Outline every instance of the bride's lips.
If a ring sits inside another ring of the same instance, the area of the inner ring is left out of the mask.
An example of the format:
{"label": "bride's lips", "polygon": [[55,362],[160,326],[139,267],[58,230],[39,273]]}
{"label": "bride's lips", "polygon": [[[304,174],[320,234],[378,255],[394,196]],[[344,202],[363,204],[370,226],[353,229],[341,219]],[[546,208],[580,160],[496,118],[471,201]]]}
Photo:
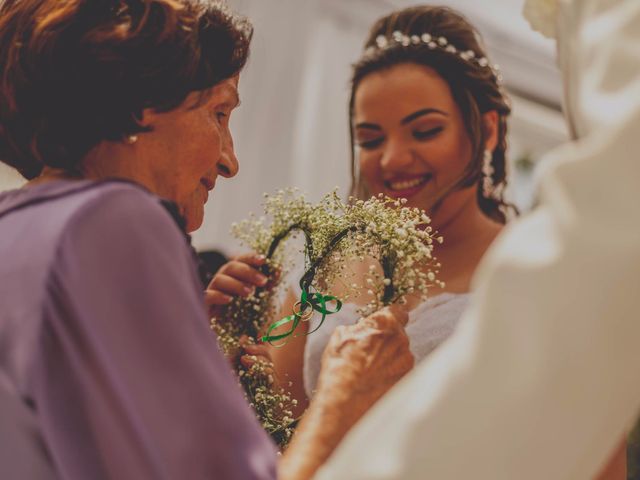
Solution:
{"label": "bride's lips", "polygon": [[432,174],[420,174],[422,175],[417,175],[397,177],[384,181],[386,192],[391,198],[408,198],[416,194],[424,188],[428,184],[432,177]]}

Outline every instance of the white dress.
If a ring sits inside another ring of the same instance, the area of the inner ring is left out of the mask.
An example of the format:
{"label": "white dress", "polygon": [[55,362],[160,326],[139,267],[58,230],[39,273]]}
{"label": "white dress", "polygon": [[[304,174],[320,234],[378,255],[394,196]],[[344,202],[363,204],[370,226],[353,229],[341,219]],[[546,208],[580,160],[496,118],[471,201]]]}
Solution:
{"label": "white dress", "polygon": [[[417,363],[428,355],[450,335],[454,330],[462,313],[469,302],[470,294],[459,294],[443,293],[428,299],[410,311],[406,331],[410,341],[410,349]],[[320,371],[321,357],[332,333],[337,326],[354,324],[360,317],[357,312],[357,305],[349,303],[344,305],[338,313],[327,316],[323,324],[318,330],[307,337],[304,358],[303,374],[305,390],[310,399],[313,395]],[[318,313],[310,321],[310,331],[317,327],[321,317]]]}

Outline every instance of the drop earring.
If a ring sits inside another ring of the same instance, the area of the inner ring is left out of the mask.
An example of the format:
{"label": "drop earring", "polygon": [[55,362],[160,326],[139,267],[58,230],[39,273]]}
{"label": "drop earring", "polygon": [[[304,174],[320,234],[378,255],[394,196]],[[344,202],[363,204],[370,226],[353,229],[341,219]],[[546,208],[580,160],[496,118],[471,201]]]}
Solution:
{"label": "drop earring", "polygon": [[493,175],[495,171],[492,164],[493,158],[493,152],[487,149],[488,150],[484,150],[483,158],[482,175],[482,180],[483,196],[486,198],[492,198],[494,192],[494,188]]}

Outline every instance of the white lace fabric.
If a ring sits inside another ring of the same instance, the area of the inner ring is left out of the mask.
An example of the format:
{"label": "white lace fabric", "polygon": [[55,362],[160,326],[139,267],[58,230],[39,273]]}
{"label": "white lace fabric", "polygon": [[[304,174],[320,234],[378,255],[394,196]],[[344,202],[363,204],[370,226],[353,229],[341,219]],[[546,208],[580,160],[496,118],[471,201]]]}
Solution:
{"label": "white lace fabric", "polygon": [[[432,352],[453,333],[462,313],[467,305],[471,294],[467,293],[461,294],[443,293],[430,298],[410,311],[406,331],[410,341],[410,349],[417,363],[426,357]],[[308,336],[305,349],[303,374],[305,390],[308,396],[312,398],[319,375],[321,358],[331,335],[337,326],[354,324],[360,317],[357,312],[357,305],[349,303],[344,305],[338,313],[327,316],[322,326],[315,332]],[[317,313],[310,321],[310,329],[316,328],[321,317]]]}

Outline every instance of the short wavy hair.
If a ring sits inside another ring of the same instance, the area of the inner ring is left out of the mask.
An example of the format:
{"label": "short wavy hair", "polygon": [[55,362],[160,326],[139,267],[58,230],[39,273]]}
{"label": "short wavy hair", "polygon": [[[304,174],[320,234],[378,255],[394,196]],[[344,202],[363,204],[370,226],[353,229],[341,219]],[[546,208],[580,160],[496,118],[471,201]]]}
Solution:
{"label": "short wavy hair", "polygon": [[160,112],[169,111],[181,105],[192,91],[201,91],[203,100],[211,87],[239,73],[247,61],[253,29],[248,20],[233,14],[222,3],[211,0],[5,0],[0,3],[0,160],[16,169],[27,179],[36,178],[46,165],[74,173],[85,155],[101,141],[118,141],[129,135],[150,130],[139,123],[143,110],[149,108]]}

